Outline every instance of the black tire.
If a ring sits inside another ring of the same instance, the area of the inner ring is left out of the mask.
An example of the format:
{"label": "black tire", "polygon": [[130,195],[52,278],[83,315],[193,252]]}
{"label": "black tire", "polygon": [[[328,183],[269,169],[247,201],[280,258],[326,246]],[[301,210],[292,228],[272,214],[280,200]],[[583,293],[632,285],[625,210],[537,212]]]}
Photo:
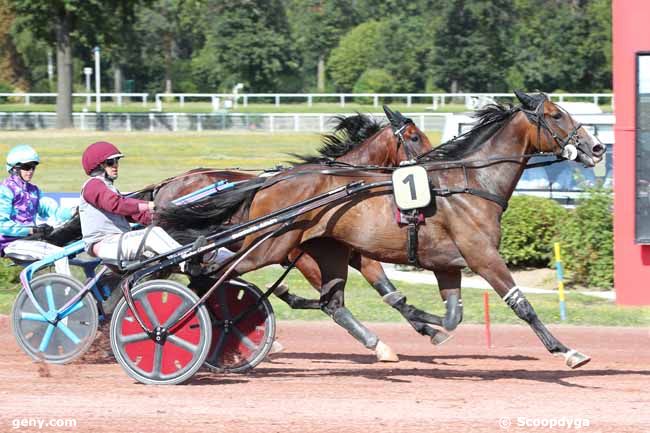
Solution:
{"label": "black tire", "polygon": [[225,326],[223,320],[232,320],[239,314],[245,312],[262,298],[263,293],[257,286],[240,279],[233,279],[218,287],[205,303],[213,319],[213,341],[206,362],[210,370],[216,372],[244,373],[254,368],[267,357],[275,338],[276,327],[275,316],[272,305],[268,299],[264,299],[256,309],[242,317],[239,321]]}
{"label": "black tire", "polygon": [[[12,326],[14,335],[21,349],[35,360],[40,360],[48,363],[61,364],[69,363],[83,355],[94,342],[99,322],[96,300],[90,292],[86,293],[67,315],[54,326],[43,318],[28,296],[25,290],[21,290],[13,305],[12,312]],[[32,290],[37,301],[46,312],[55,311],[63,306],[73,297],[84,290],[84,286],[74,278],[62,274],[50,273],[35,278],[31,283]]]}
{"label": "black tire", "polygon": [[[205,306],[200,306],[193,315],[160,345],[145,333],[133,316],[123,297],[114,310],[110,328],[110,339],[115,358],[129,376],[142,383],[168,385],[181,383],[191,378],[202,365],[207,357],[211,342],[212,328],[209,313]],[[132,291],[134,302],[143,321],[152,328],[160,324],[167,326],[170,318],[179,317],[198,301],[198,297],[188,288],[176,282],[168,280],[151,280],[136,286]]]}

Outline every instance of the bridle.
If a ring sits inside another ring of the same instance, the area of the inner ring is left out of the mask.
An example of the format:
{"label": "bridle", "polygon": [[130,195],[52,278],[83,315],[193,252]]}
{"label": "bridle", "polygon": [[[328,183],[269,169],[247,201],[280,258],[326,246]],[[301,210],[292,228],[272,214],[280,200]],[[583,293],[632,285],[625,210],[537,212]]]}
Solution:
{"label": "bridle", "polygon": [[418,155],[415,151],[413,151],[407,143],[404,136],[404,132],[409,125],[414,123],[412,119],[408,118],[404,118],[401,123],[400,127],[396,127],[391,124],[394,136],[397,137],[397,150],[399,151],[400,146],[403,146],[408,162],[416,159]]}
{"label": "bridle", "polygon": [[[545,99],[543,99],[534,110],[528,110],[522,107],[521,111],[526,115],[529,120],[537,126],[537,142],[539,146],[541,137],[542,129],[551,136],[556,144],[561,148],[557,154],[568,160],[574,160],[578,157],[578,152],[587,153],[579,147],[582,144],[578,135],[578,130],[583,127],[582,123],[574,123],[574,127],[564,139],[558,136],[556,132],[552,130],[545,117],[544,112],[544,105]],[[557,108],[568,115],[566,111],[559,107]]]}

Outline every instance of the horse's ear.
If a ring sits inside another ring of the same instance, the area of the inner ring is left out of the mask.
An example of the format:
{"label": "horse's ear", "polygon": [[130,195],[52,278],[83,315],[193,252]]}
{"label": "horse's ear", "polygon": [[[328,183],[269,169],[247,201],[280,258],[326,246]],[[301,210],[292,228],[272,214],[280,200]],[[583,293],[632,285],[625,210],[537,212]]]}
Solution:
{"label": "horse's ear", "polygon": [[514,91],[514,92],[516,96],[522,104],[522,106],[526,109],[533,110],[537,108],[538,102],[535,98],[525,93],[517,90]]}
{"label": "horse's ear", "polygon": [[387,105],[383,105],[383,108],[386,115],[390,123],[393,127],[397,127],[401,126],[400,116],[399,113],[396,113],[391,110]]}

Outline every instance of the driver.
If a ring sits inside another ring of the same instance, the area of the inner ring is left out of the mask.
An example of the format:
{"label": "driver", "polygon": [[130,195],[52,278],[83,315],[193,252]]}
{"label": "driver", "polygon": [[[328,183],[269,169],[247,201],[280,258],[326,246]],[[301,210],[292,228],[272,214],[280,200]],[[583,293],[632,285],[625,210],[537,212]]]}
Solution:
{"label": "driver", "polygon": [[[62,248],[41,240],[31,240],[21,239],[30,236],[35,239],[44,239],[54,229],[47,224],[36,225],[36,217],[45,220],[53,219],[59,224],[71,218],[74,209],[60,207],[52,200],[42,200],[42,194],[39,188],[31,182],[40,160],[38,153],[29,145],[18,145],[11,149],[6,158],[6,166],[9,176],[0,183],[0,254],[30,260],[39,260],[48,255],[60,252]],[[67,258],[63,258],[55,262],[55,269],[57,273],[71,275]]]}
{"label": "driver", "polygon": [[[182,246],[163,229],[155,226],[131,231],[129,221],[136,222],[146,226],[150,224],[154,207],[152,202],[122,196],[113,183],[118,178],[119,160],[125,156],[110,142],[97,142],[88,146],[82,157],[82,166],[89,178],[82,187],[79,209],[83,239],[88,253],[102,259],[123,260],[137,260],[139,252],[147,252],[160,255]],[[185,263],[179,264],[183,272]]]}

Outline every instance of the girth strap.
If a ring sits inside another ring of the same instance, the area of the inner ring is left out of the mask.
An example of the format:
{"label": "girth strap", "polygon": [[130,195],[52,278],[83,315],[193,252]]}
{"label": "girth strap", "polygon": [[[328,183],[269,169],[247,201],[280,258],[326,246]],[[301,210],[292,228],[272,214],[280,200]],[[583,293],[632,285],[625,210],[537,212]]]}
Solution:
{"label": "girth strap", "polygon": [[419,226],[417,222],[409,222],[408,227],[407,235],[408,247],[408,258],[409,264],[414,266],[419,267],[418,259],[417,255],[418,243],[418,226]]}
{"label": "girth strap", "polygon": [[396,215],[398,224],[402,226],[406,224],[407,226],[407,255],[409,264],[419,267],[418,256],[417,258],[418,242],[418,227],[424,220],[424,216],[420,209],[416,209],[405,211],[398,209]]}

